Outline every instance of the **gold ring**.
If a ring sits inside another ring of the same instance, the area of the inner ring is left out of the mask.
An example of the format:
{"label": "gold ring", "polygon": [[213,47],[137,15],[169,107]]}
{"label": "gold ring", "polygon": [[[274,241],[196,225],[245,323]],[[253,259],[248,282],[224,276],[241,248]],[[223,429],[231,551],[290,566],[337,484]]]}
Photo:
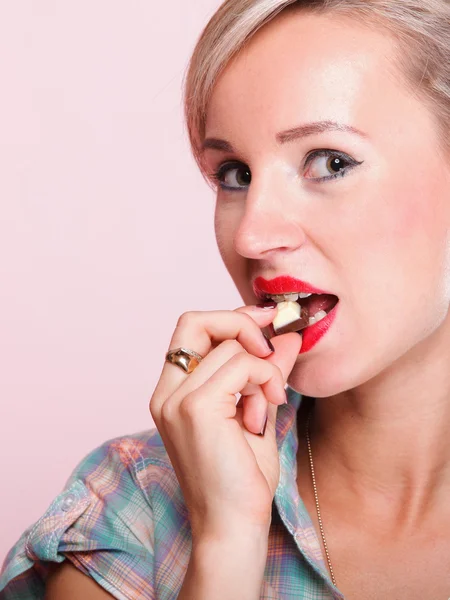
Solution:
{"label": "gold ring", "polygon": [[198,365],[203,359],[203,357],[194,351],[189,349],[183,348],[178,348],[173,350],[169,350],[166,355],[165,360],[179,367],[188,374],[192,372]]}

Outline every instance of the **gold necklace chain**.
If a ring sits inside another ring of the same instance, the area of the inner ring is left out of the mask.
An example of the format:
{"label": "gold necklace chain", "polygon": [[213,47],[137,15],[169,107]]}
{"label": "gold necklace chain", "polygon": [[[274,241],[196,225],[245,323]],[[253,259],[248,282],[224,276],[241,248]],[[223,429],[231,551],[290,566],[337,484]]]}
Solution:
{"label": "gold necklace chain", "polygon": [[325,552],[329,570],[331,575],[332,583],[337,587],[326,541],[322,521],[318,497],[314,468],[311,448],[310,435],[310,420],[312,412],[312,408],[311,408],[308,415],[307,419],[306,430],[306,436],[308,448],[309,459],[311,471],[314,494],[318,521],[321,535]]}

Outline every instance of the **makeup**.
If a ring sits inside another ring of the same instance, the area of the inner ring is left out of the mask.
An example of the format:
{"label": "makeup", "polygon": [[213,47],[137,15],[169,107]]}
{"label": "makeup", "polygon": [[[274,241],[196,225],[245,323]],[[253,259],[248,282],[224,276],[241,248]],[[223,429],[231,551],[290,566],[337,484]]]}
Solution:
{"label": "makeup", "polygon": [[271,280],[267,280],[261,277],[256,278],[253,284],[253,290],[258,299],[265,302],[272,301],[277,303],[277,314],[269,328],[273,336],[280,335],[290,332],[296,332],[301,333],[303,341],[300,353],[304,353],[311,349],[323,337],[330,327],[335,317],[339,300],[337,296],[291,276],[280,276]]}

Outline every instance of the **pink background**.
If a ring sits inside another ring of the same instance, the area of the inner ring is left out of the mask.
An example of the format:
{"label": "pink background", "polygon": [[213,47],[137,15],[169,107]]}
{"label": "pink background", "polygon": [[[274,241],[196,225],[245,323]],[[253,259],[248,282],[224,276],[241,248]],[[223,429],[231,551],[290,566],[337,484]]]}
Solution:
{"label": "pink background", "polygon": [[1,279],[0,342],[0,444],[1,508],[0,563],[26,527],[39,518],[62,488],[74,467],[87,453],[107,439],[153,427],[147,404],[160,374],[164,358],[178,315],[188,310],[232,309],[242,303],[216,249],[213,227],[214,194],[203,181],[190,154],[182,119],[181,82],[194,43],[220,0],[120,0],[80,0],[71,3],[54,0],[25,0],[0,3],[0,275]]}

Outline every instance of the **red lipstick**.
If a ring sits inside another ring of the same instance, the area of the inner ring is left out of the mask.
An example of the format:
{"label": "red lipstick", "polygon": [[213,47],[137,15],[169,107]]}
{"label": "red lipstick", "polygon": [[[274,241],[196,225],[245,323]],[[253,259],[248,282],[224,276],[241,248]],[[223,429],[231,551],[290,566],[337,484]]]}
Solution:
{"label": "red lipstick", "polygon": [[336,295],[331,292],[319,289],[306,282],[300,280],[290,276],[280,276],[274,279],[268,280],[258,276],[253,283],[253,290],[255,294],[259,299],[263,299],[268,294],[272,295],[289,293],[290,292],[307,293]]}
{"label": "red lipstick", "polygon": [[[259,300],[264,300],[267,295],[286,294],[292,292],[337,296],[331,292],[320,289],[308,283],[290,276],[280,276],[269,281],[259,276],[253,283],[253,291]],[[306,353],[314,347],[330,328],[336,316],[339,301],[327,315],[327,316],[316,323],[307,327],[301,331],[302,339],[302,347],[299,354]],[[273,327],[270,326],[272,335],[274,335]]]}
{"label": "red lipstick", "polygon": [[314,324],[305,328],[302,332],[302,346],[299,354],[306,353],[314,347],[330,328],[335,318],[339,304],[339,302],[327,315],[325,318]]}

